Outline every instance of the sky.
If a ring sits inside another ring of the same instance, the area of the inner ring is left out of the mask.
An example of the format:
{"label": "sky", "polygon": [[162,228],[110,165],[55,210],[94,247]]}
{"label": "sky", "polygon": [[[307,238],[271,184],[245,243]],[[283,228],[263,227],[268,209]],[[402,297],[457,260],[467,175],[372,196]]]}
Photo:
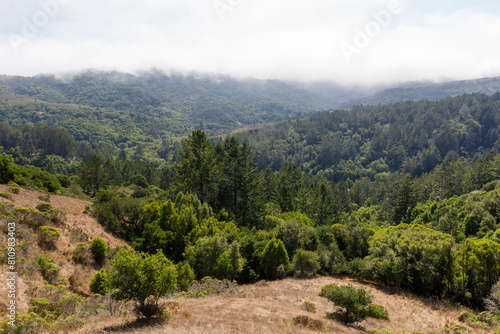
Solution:
{"label": "sky", "polygon": [[113,70],[135,73],[153,68],[162,70],[191,71],[227,74],[240,77],[307,81],[324,80],[346,85],[368,85],[427,80],[438,81],[473,79],[500,75],[500,5],[497,1],[443,0],[300,0],[38,0],[1,0],[0,5],[0,74],[28,76],[53,73],[57,74],[74,73],[85,69]]}

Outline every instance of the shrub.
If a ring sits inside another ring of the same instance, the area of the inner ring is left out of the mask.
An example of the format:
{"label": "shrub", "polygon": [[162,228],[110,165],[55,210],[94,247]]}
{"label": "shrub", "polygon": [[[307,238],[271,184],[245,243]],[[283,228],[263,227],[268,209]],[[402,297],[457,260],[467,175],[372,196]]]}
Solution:
{"label": "shrub", "polygon": [[314,252],[300,249],[296,251],[296,252],[293,258],[292,265],[292,269],[301,277],[308,277],[313,275],[320,269],[319,256]]}
{"label": "shrub", "polygon": [[53,284],[57,283],[59,275],[60,267],[55,264],[53,259],[52,258],[48,256],[44,257],[43,255],[40,255],[37,260],[37,264],[39,269],[42,276],[48,283]]}
{"label": "shrub", "polygon": [[84,264],[89,262],[89,254],[87,246],[87,243],[83,242],[79,242],[73,251],[73,255],[72,257],[74,262]]}
{"label": "shrub", "polygon": [[232,282],[226,279],[222,280],[215,279],[210,277],[206,277],[199,281],[193,281],[189,288],[187,292],[178,293],[173,297],[178,299],[193,298],[205,298],[214,295],[228,297],[236,297],[241,296],[241,292],[238,289],[238,285],[234,282]]}
{"label": "shrub", "polygon": [[102,269],[94,275],[91,280],[90,283],[89,287],[91,292],[95,294],[105,295],[110,289],[109,284],[110,286],[109,279],[107,272],[103,269]]}
{"label": "shrub", "polygon": [[37,210],[44,213],[48,212],[53,209],[52,205],[50,203],[44,202],[40,202],[36,207]]}
{"label": "shrub", "polygon": [[51,248],[55,247],[55,244],[60,237],[60,233],[59,230],[53,227],[47,226],[41,226],[40,229],[40,242],[42,246],[43,247],[47,248]]}
{"label": "shrub", "polygon": [[303,301],[305,302],[301,305],[303,309],[307,311],[307,312],[316,313],[316,307],[315,303],[308,301]]}
{"label": "shrub", "polygon": [[0,193],[0,197],[10,200],[13,200],[13,196],[12,194],[7,192],[8,193],[2,193],[4,192]]}
{"label": "shrub", "polygon": [[345,286],[339,286],[335,284],[330,284],[323,287],[319,295],[326,298],[334,303],[339,309],[334,313],[327,313],[328,317],[335,320],[338,320],[347,325],[348,324],[361,321],[367,318],[367,317],[388,318],[388,313],[382,306],[376,305],[372,305],[372,295],[363,288],[357,289],[351,285]]}
{"label": "shrub", "polygon": [[90,246],[90,251],[94,259],[97,263],[101,264],[107,256],[108,254],[108,247],[106,243],[102,238],[98,237],[92,241],[92,242]]}
{"label": "shrub", "polygon": [[14,194],[19,194],[20,190],[20,186],[16,183],[12,181],[11,181],[7,184],[9,187],[9,191]]}
{"label": "shrub", "polygon": [[50,194],[43,194],[39,196],[38,195],[38,199],[44,202],[50,202]]}
{"label": "shrub", "polygon": [[308,317],[308,316],[301,315],[294,318],[293,321],[294,326],[300,327],[304,327],[313,329],[323,331],[325,328],[323,324],[320,320],[313,319]]}

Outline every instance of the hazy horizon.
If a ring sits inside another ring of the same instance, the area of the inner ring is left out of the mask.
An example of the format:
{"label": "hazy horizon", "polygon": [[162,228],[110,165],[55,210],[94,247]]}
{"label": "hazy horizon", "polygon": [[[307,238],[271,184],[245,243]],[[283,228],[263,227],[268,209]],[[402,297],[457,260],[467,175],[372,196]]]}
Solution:
{"label": "hazy horizon", "polygon": [[439,0],[427,4],[409,0],[365,0],[354,3],[346,0],[312,0],[306,4],[300,1],[277,1],[270,3],[260,0],[185,0],[148,0],[141,2],[126,0],[111,0],[104,3],[94,0],[83,3],[72,0],[43,0],[23,4],[15,0],[5,0],[0,5],[0,11],[4,16],[0,24],[0,74],[30,76],[41,74],[63,75],[88,70],[129,72],[135,74],[155,68],[167,72],[171,71],[203,73],[291,81],[326,81],[348,86],[357,85],[365,86],[427,81],[438,82],[475,79],[500,76],[500,46],[496,41],[500,31],[500,9],[489,1]]}

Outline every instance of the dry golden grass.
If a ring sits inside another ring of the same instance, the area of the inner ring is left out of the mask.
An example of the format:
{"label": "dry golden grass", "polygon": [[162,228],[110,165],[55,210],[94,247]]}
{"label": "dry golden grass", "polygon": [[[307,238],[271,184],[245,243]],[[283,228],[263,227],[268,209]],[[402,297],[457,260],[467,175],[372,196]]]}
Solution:
{"label": "dry golden grass", "polygon": [[[321,320],[329,332],[340,333],[363,333],[373,329],[388,329],[395,332],[410,331],[419,331],[423,333],[442,333],[445,328],[459,323],[458,316],[463,309],[437,301],[430,301],[371,284],[361,283],[347,279],[341,279],[326,277],[320,277],[315,279],[305,280],[289,279],[273,282],[261,282],[240,287],[247,298],[230,298],[214,297],[202,299],[180,300],[180,312],[165,324],[154,323],[150,325],[135,322],[133,317],[117,319],[97,319],[74,332],[75,334],[92,333],[131,333],[154,334],[167,333],[190,334],[217,334],[250,333],[266,334],[275,333],[318,333],[318,331],[293,326],[292,319],[299,315],[306,315],[311,318]],[[334,311],[333,303],[317,295],[323,286],[334,282],[340,285],[351,284],[356,287],[362,287],[371,291],[374,297],[374,302],[382,305],[389,310],[390,321],[368,319],[358,324],[364,329],[343,326],[325,318],[325,313]],[[305,311],[301,306],[305,300],[316,303],[317,312],[313,314]],[[475,328],[474,332],[489,333]]]}
{"label": "dry golden grass", "polygon": [[[60,267],[60,275],[68,279],[67,287],[83,294],[89,294],[88,286],[91,278],[100,268],[94,264],[83,266],[75,263],[71,260],[73,251],[76,246],[77,241],[71,239],[71,230],[80,229],[89,235],[91,241],[93,237],[98,236],[105,240],[110,247],[125,246],[126,242],[116,238],[106,232],[96,220],[83,212],[87,206],[91,206],[91,202],[60,196],[50,195],[50,202],[54,208],[66,212],[66,222],[57,227],[61,234],[54,250],[42,250],[36,242],[36,232],[31,233],[35,241],[24,251],[17,254],[18,261],[22,258],[35,260],[40,254],[46,254],[53,258]],[[29,275],[18,275],[16,303],[19,311],[27,313],[30,300],[34,291],[45,283],[39,272],[35,271]],[[12,204],[16,207],[25,207],[33,209],[42,201],[39,197],[45,194],[37,191],[21,189],[19,194],[13,194],[13,200],[1,200]],[[0,312],[4,312],[7,301],[7,284],[0,284]],[[5,282],[6,278],[5,266],[0,271],[0,281]],[[0,192],[7,192],[9,188],[0,184]]]}

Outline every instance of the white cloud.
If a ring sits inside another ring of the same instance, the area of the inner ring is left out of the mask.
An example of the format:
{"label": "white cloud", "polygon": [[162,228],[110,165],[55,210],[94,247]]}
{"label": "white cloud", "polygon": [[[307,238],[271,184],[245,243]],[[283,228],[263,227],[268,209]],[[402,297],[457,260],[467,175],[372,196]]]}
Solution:
{"label": "white cloud", "polygon": [[[25,18],[32,20],[42,9],[39,4],[23,5],[17,0],[5,0],[0,6],[0,11],[5,17],[0,26],[0,73],[28,75],[93,68],[133,71],[155,67],[169,69],[209,71],[264,78],[303,79],[328,79],[350,84],[449,78],[461,79],[500,75],[500,46],[496,43],[500,34],[500,17],[490,11],[482,10],[480,1],[472,9],[464,5],[453,7],[448,0],[435,0],[446,5],[446,10],[434,10],[408,0],[402,0],[403,11],[399,14],[392,14],[388,25],[364,47],[347,62],[340,48],[341,43],[353,44],[358,29],[364,31],[367,23],[374,22],[373,11],[387,10],[388,1],[376,0],[351,1],[343,0],[311,0],[307,2],[296,0],[219,0],[232,5],[221,20],[212,0],[141,0],[91,0],[85,1],[67,0],[54,17],[15,52],[8,38],[13,34],[22,35]],[[44,2],[64,0],[39,0]]]}

